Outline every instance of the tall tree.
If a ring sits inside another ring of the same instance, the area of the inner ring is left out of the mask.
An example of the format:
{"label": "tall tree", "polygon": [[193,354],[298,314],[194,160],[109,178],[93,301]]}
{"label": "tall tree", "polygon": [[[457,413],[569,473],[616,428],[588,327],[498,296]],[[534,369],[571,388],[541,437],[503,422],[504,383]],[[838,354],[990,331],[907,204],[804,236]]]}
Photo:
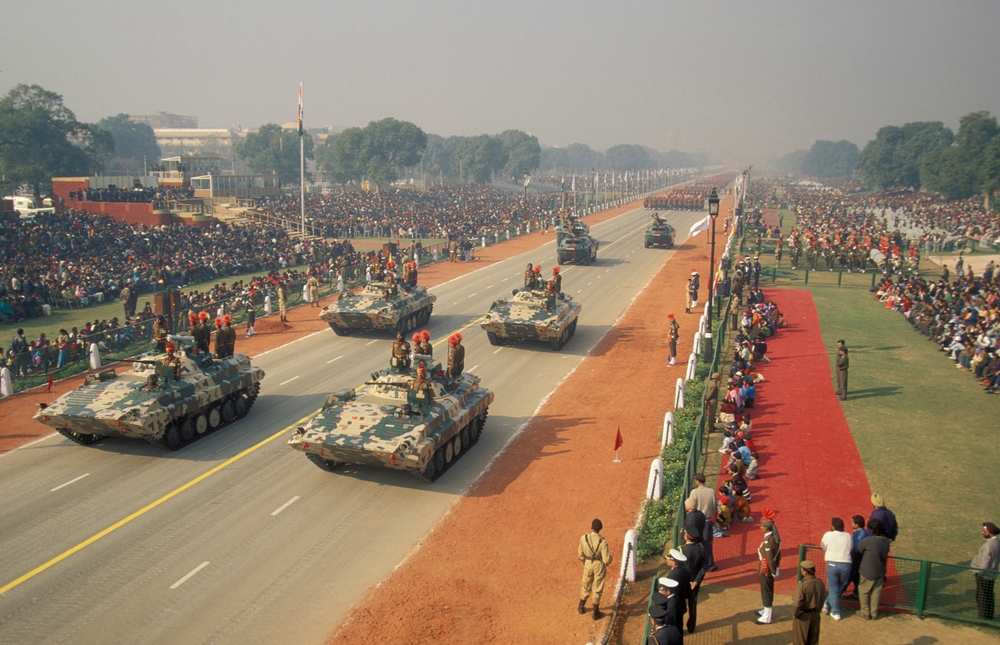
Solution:
{"label": "tall tree", "polygon": [[[236,152],[245,162],[248,168],[256,173],[263,174],[277,173],[283,183],[300,183],[300,157],[299,136],[297,130],[284,130],[281,126],[272,123],[263,125],[254,133],[249,133],[244,141],[239,144]],[[312,136],[306,134],[303,141],[305,158],[314,159]]]}
{"label": "tall tree", "polygon": [[396,180],[400,169],[413,166],[420,162],[421,154],[427,146],[427,135],[417,126],[409,122],[388,118],[378,121],[372,121],[364,128],[352,127],[328,138],[317,152],[319,162],[325,171],[340,181],[359,180],[365,177],[379,185],[385,185]]}
{"label": "tall tree", "polygon": [[969,158],[960,147],[953,146],[948,148],[931,151],[922,156],[920,171],[921,184],[924,189],[939,193],[949,199],[958,199],[972,196],[976,191],[976,182],[975,161]]}
{"label": "tall tree", "polygon": [[595,169],[600,169],[604,167],[604,154],[598,151],[591,149],[588,145],[580,143],[572,143],[566,149],[568,166],[561,169],[572,172],[588,172]]}
{"label": "tall tree", "polygon": [[991,139],[984,149],[980,162],[978,178],[981,192],[983,193],[987,210],[992,210],[993,196],[1000,187],[1000,133]]}
{"label": "tall tree", "polygon": [[[97,124],[100,128],[110,133],[114,139],[114,150],[104,162],[110,167],[142,167],[144,159],[151,164],[159,161],[161,152],[156,140],[152,127],[144,123],[136,123],[130,120],[129,115],[122,113],[115,116],[102,118]],[[115,164],[114,159],[123,160]]]}
{"label": "tall tree", "polygon": [[482,184],[489,183],[493,172],[502,172],[507,160],[500,142],[498,138],[483,134],[475,137],[468,137],[458,142],[451,156],[452,172],[461,176],[464,180]]}
{"label": "tall tree", "polygon": [[507,157],[507,161],[504,167],[504,172],[507,177],[513,177],[515,182],[520,180],[524,173],[529,173],[539,167],[541,156],[541,148],[536,137],[519,130],[507,130],[497,135],[504,153]]}
{"label": "tall tree", "polygon": [[42,185],[50,181],[53,176],[88,175],[101,168],[101,159],[113,149],[114,139],[110,134],[94,125],[79,122],[71,110],[64,106],[62,97],[37,85],[18,84],[0,102],[0,173],[15,182],[31,184],[37,201],[40,196]]}
{"label": "tall tree", "polygon": [[817,177],[852,177],[859,155],[857,144],[844,140],[837,142],[817,140],[802,160],[802,173]]}
{"label": "tall tree", "polygon": [[874,140],[868,142],[860,154],[856,166],[857,173],[869,188],[879,190],[896,187],[919,188],[921,184],[921,158],[929,151],[947,148],[955,140],[952,131],[940,122],[910,122],[901,127],[895,126],[885,126],[879,130]]}

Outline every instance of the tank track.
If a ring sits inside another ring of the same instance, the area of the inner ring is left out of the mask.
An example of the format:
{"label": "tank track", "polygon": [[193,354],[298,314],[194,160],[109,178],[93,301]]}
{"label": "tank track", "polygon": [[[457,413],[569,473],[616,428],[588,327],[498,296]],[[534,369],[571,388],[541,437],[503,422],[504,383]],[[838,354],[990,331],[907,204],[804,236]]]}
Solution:
{"label": "tank track", "polygon": [[[202,436],[196,433],[189,442],[182,439],[172,446],[166,439],[167,435],[167,430],[158,438],[148,435],[142,437],[150,444],[163,450],[171,452],[196,441],[201,437],[221,429],[247,416],[259,395],[260,383],[254,383],[246,390],[240,391],[238,395],[246,394],[246,410],[241,414],[236,414],[234,409],[234,417],[228,421],[220,418],[220,423],[215,429],[209,428]],[[226,403],[234,400],[236,396],[231,396],[224,399],[215,406],[219,408]],[[179,419],[173,421],[171,425],[178,426],[183,420]]]}
{"label": "tank track", "polygon": [[80,445],[86,446],[90,446],[104,439],[106,435],[90,434],[83,434],[74,432],[67,429],[57,428],[57,432],[72,441]]}
{"label": "tank track", "polygon": [[444,455],[447,445],[440,448],[435,452],[434,459],[431,464],[441,463],[439,468],[436,464],[433,469],[429,466],[423,471],[410,470],[409,472],[418,479],[428,484],[433,483],[473,447],[479,440],[488,415],[488,407],[479,416],[475,417],[463,431],[468,431],[468,442],[457,456],[453,457],[450,462],[445,462]]}

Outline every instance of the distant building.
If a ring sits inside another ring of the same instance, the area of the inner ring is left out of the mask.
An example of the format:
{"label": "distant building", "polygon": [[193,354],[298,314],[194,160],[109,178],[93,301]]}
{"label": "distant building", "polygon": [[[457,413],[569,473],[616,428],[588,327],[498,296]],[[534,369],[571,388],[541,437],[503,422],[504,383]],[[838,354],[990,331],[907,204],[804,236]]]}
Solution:
{"label": "distant building", "polygon": [[217,155],[227,159],[232,158],[233,149],[245,135],[245,132],[224,128],[154,128],[154,134],[162,153],[166,156],[190,156]]}
{"label": "distant building", "polygon": [[205,155],[203,156],[176,156],[163,158],[151,168],[149,174],[158,179],[159,185],[170,186],[185,186],[190,185],[192,177],[212,173],[219,174],[222,158],[215,155]]}
{"label": "distant building", "polygon": [[264,175],[220,175],[213,172],[203,176],[191,178],[191,186],[194,190],[194,197],[208,199],[249,198],[265,196],[275,196],[280,194],[280,180],[278,174]]}
{"label": "distant building", "polygon": [[163,112],[157,112],[156,114],[148,115],[129,115],[129,119],[133,122],[138,123],[144,123],[155,129],[169,128],[180,129],[198,129],[198,118],[195,116],[186,116],[171,114]]}

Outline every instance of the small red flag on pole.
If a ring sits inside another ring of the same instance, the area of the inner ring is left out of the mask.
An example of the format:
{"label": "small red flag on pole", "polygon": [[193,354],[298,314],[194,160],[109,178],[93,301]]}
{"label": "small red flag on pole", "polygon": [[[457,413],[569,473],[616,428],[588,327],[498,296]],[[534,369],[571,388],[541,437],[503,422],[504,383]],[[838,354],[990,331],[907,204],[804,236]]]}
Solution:
{"label": "small red flag on pole", "polygon": [[619,459],[618,452],[619,448],[623,445],[623,440],[619,425],[617,432],[615,441],[614,448],[616,454],[615,456],[614,463],[619,463],[622,461]]}
{"label": "small red flag on pole", "polygon": [[51,392],[52,391],[53,381],[53,374],[50,373],[48,377],[47,386],[47,392]]}

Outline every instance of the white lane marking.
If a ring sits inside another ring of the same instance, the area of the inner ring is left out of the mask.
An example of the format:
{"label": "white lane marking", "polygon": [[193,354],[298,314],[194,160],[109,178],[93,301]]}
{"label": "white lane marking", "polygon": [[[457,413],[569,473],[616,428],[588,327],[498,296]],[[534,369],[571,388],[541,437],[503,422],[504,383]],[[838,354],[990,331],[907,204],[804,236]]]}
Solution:
{"label": "white lane marking", "polygon": [[501,282],[506,281],[510,278],[503,278],[505,279],[501,280]]}
{"label": "white lane marking", "polygon": [[341,355],[329,361],[327,361],[327,364],[331,363],[344,357]]}
{"label": "white lane marking", "polygon": [[605,273],[606,271],[606,273],[610,271],[610,269],[606,269]]}
{"label": "white lane marking", "polygon": [[596,279],[600,279],[604,276],[600,275],[596,277],[598,278]]}
{"label": "white lane marking", "polygon": [[285,344],[274,348],[270,350],[265,351],[255,355],[251,358],[259,358],[259,357],[278,350],[291,344],[299,342],[305,340],[314,336],[320,334],[324,333],[328,331],[332,331],[332,329],[328,328],[326,329],[309,334],[308,335]]}
{"label": "white lane marking", "polygon": [[295,502],[300,499],[300,496],[295,496],[276,510],[270,514],[275,517],[277,515]]}
{"label": "white lane marking", "polygon": [[74,479],[64,483],[50,490],[50,492],[55,492],[62,488],[78,481],[88,476],[90,474],[88,473],[80,476]]}
{"label": "white lane marking", "polygon": [[366,342],[366,346],[368,346],[377,342],[378,342],[378,339],[374,339],[367,343]]}
{"label": "white lane marking", "polygon": [[300,376],[301,375],[297,375],[279,384],[279,386],[282,386],[295,380],[299,378]]}
{"label": "white lane marking", "polygon": [[499,348],[493,352],[494,355],[498,353],[504,349],[504,347],[501,347]]}
{"label": "white lane marking", "polygon": [[477,365],[473,367],[468,371],[470,372],[474,372],[479,366],[480,365]]}
{"label": "white lane marking", "polygon": [[10,455],[17,451],[28,447],[57,436],[62,436],[57,433],[53,433],[48,435],[47,435],[28,443],[0,454],[0,458]]}
{"label": "white lane marking", "polygon": [[583,292],[582,291],[582,289],[580,289],[576,292],[579,293]]}
{"label": "white lane marking", "polygon": [[453,306],[458,305],[458,302],[454,302],[453,305]]}
{"label": "white lane marking", "polygon": [[488,289],[492,289],[494,285],[490,285],[486,288]]}
{"label": "white lane marking", "polygon": [[469,295],[468,298],[471,298],[478,294],[477,293],[473,293]]}
{"label": "white lane marking", "polygon": [[589,286],[593,284],[593,282],[590,282],[586,285]]}
{"label": "white lane marking", "polygon": [[180,579],[168,588],[172,590],[176,589],[192,577],[209,564],[209,562],[207,561],[201,564]]}

